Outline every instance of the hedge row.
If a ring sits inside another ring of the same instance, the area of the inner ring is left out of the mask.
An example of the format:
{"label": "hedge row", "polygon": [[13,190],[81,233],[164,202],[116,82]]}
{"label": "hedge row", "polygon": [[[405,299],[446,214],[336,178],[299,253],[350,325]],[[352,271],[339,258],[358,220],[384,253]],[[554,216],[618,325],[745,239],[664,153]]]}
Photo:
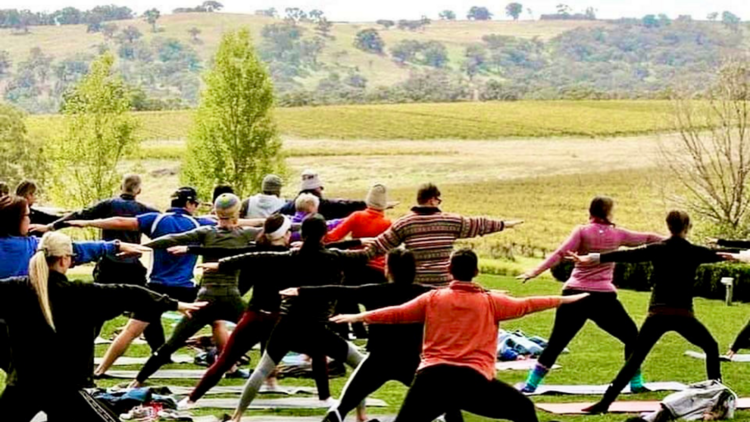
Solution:
{"label": "hedge row", "polygon": [[[723,277],[734,277],[734,301],[750,302],[750,265],[731,263],[721,263],[700,266],[696,274],[695,287],[695,295],[701,297],[712,299],[725,299],[725,288],[720,281]],[[653,271],[653,266],[649,263],[617,263],[615,269],[613,283],[619,288],[640,291],[649,291],[652,285],[651,278]],[[564,262],[552,269],[552,274],[558,281],[567,281],[572,271],[574,265],[570,262]]]}

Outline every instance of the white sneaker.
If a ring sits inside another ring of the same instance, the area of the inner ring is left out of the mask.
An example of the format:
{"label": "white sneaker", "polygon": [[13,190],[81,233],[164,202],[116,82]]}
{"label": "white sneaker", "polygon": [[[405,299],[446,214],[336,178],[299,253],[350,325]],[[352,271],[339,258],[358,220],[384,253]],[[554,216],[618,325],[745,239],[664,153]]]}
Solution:
{"label": "white sneaker", "polygon": [[336,406],[339,404],[338,400],[337,400],[332,397],[330,397],[325,400],[321,400],[322,403],[330,407]]}
{"label": "white sneaker", "polygon": [[196,405],[196,403],[188,401],[190,400],[187,397],[183,399],[177,404],[177,410],[180,411],[190,410],[193,409]]}

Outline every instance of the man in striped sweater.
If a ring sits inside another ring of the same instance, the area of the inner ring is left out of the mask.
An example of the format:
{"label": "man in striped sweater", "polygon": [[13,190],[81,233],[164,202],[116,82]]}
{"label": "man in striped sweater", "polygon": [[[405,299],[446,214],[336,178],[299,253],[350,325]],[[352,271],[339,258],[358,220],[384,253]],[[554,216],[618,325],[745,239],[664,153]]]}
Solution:
{"label": "man in striped sweater", "polygon": [[453,280],[449,272],[449,263],[454,244],[457,239],[483,236],[517,226],[524,221],[505,221],[479,217],[465,217],[455,214],[443,213],[438,207],[442,202],[441,193],[435,184],[428,183],[421,186],[417,195],[418,206],[412,208],[412,212],[396,221],[389,230],[379,236],[369,248],[376,248],[381,255],[403,244],[414,253],[417,263],[417,272],[416,283],[445,286]]}

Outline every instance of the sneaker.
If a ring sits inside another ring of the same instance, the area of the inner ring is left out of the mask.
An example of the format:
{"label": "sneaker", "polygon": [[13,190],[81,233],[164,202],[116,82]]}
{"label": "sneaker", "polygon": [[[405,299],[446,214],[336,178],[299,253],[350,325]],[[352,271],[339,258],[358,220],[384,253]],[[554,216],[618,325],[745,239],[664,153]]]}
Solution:
{"label": "sneaker", "polygon": [[128,421],[130,420],[135,421],[153,421],[159,418],[155,410],[151,407],[137,406],[129,411],[128,413],[120,415],[120,419]]}
{"label": "sneaker", "polygon": [[233,372],[225,374],[225,378],[230,379],[249,379],[251,375],[252,371],[252,370],[243,369],[239,369]]}
{"label": "sneaker", "polygon": [[636,394],[647,393],[652,391],[647,387],[644,385],[642,386],[636,387],[632,387],[631,385],[631,393]]}
{"label": "sneaker", "polygon": [[177,406],[177,410],[182,411],[190,410],[194,408],[197,404],[193,402],[190,402],[188,397],[187,397],[178,402]]}
{"label": "sneaker", "polygon": [[337,410],[330,410],[325,416],[323,420],[323,422],[343,422],[339,413]]}
{"label": "sneaker", "polygon": [[609,404],[600,401],[591,406],[582,409],[583,412],[590,414],[604,414],[608,413],[609,408]]}
{"label": "sneaker", "polygon": [[330,407],[328,408],[338,405],[338,400],[337,400],[332,397],[328,397],[328,398],[324,400],[320,400],[321,403],[326,405]]}
{"label": "sneaker", "polygon": [[537,388],[525,383],[524,384],[520,386],[519,391],[524,394],[534,394]]}
{"label": "sneaker", "polygon": [[188,413],[182,413],[169,409],[165,410],[158,412],[159,418],[166,420],[181,422],[192,422],[193,420],[192,415]]}

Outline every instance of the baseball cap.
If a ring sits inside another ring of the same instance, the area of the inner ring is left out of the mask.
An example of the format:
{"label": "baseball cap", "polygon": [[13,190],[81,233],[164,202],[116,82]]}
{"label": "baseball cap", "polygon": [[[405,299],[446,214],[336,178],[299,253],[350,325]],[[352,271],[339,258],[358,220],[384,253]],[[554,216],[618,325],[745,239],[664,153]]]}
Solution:
{"label": "baseball cap", "polygon": [[199,203],[197,191],[191,187],[181,187],[176,191],[172,194],[171,199],[174,200],[183,200],[187,202]]}

